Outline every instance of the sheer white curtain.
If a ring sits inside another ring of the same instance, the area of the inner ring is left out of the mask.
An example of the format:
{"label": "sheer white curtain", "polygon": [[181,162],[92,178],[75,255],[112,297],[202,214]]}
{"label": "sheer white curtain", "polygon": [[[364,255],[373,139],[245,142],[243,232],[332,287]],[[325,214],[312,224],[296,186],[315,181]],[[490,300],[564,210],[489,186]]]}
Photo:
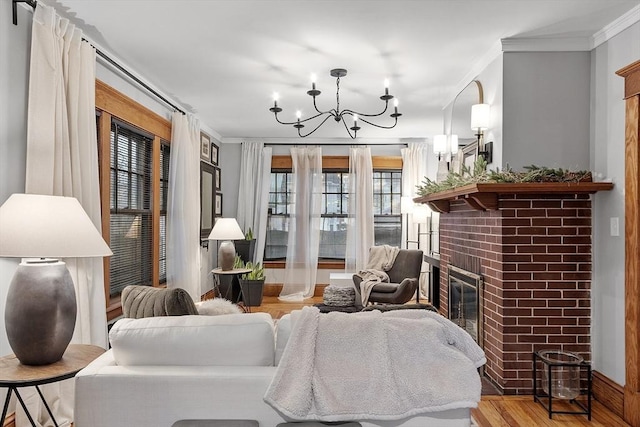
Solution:
{"label": "sheer white curtain", "polygon": [[[427,174],[427,156],[429,152],[427,143],[410,143],[408,147],[401,150],[403,161],[402,180],[403,196],[409,196],[412,198],[416,198],[416,186],[422,182]],[[407,214],[407,223],[408,225],[403,233],[403,242],[407,240],[415,241],[419,240],[417,225],[413,223],[413,214]],[[420,282],[420,288],[421,294],[426,295],[427,291],[426,275],[421,273]],[[409,248],[415,248],[414,245]]]}
{"label": "sheer white curtain", "polygon": [[248,229],[252,228],[256,240],[255,245],[254,262],[262,262],[266,240],[267,217],[268,211],[270,178],[272,151],[271,147],[264,147],[264,143],[252,142],[243,142],[240,172],[240,178],[237,211],[237,220],[242,230],[246,233]]}
{"label": "sheer white curtain", "polygon": [[[39,2],[33,15],[28,103],[26,180],[26,193],[72,196],[78,199],[98,230],[101,230],[101,220],[95,111],[95,50],[87,43],[82,41],[82,32],[67,21],[59,17],[53,9]],[[107,337],[103,266],[102,258],[84,259],[65,259],[74,283],[77,303],[77,318],[72,342],[107,347]],[[73,417],[73,379],[44,387],[43,391],[59,424],[72,422]],[[38,426],[52,425],[50,418],[36,393],[21,392]],[[31,425],[18,404],[15,423],[18,427]]]}
{"label": "sheer white curtain", "polygon": [[322,152],[320,147],[291,148],[292,162],[292,182],[293,204],[290,210],[287,253],[284,284],[279,299],[286,301],[299,301],[313,296],[315,288],[319,249],[322,194]]}
{"label": "sheer white curtain", "polygon": [[200,130],[199,121],[192,115],[185,115],[179,112],[174,112],[172,119],[172,134],[169,171],[169,184],[167,204],[167,288],[182,288],[188,291],[194,301],[200,301],[201,297],[200,268],[200,207],[199,174]]}
{"label": "sheer white curtain", "polygon": [[345,266],[345,272],[356,272],[364,269],[368,261],[369,250],[374,244],[373,186],[373,171],[370,147],[351,147],[349,158],[349,196]]}

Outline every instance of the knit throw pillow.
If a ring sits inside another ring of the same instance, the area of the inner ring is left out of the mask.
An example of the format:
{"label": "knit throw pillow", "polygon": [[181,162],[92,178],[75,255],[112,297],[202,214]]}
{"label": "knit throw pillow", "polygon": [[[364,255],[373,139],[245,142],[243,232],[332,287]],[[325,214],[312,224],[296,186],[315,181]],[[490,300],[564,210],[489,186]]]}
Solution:
{"label": "knit throw pillow", "polygon": [[198,302],[195,304],[199,314],[202,315],[218,315],[229,314],[244,313],[237,305],[226,299],[222,298],[216,298]]}

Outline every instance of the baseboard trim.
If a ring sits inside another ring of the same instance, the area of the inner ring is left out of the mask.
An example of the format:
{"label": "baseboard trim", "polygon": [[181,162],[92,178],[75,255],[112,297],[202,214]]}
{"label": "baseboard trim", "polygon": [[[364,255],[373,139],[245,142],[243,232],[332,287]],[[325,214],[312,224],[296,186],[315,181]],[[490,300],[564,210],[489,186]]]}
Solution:
{"label": "baseboard trim", "polygon": [[593,371],[592,376],[592,385],[593,397],[601,403],[608,409],[620,418],[624,418],[624,388],[603,374],[597,371]]}

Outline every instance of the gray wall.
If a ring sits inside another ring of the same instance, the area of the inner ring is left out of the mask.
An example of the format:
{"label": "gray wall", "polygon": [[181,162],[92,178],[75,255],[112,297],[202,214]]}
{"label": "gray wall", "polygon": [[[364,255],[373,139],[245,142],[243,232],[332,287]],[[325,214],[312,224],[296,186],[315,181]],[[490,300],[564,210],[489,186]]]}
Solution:
{"label": "gray wall", "polygon": [[[591,64],[591,105],[590,169],[600,175],[601,179],[610,179],[616,184],[612,191],[597,193],[594,198],[593,219],[594,232],[593,243],[593,259],[594,273],[592,287],[592,355],[594,368],[621,385],[625,385],[624,304],[625,279],[624,218],[624,173],[625,169],[624,148],[625,104],[623,98],[625,81],[614,72],[640,58],[640,23],[636,23],[592,51]],[[610,236],[610,218],[617,218],[619,222],[619,236]],[[635,257],[639,254],[628,254]]]}
{"label": "gray wall", "polygon": [[589,169],[589,105],[590,83],[590,52],[506,52],[504,56],[503,129],[502,166],[510,165],[515,171],[531,164],[574,169]]}

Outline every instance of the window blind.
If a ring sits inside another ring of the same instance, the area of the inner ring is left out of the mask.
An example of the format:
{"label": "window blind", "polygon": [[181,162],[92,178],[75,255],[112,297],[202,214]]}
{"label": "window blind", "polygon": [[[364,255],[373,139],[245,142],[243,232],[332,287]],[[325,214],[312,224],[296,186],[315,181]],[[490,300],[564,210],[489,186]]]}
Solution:
{"label": "window blind", "polygon": [[152,285],[152,212],[151,208],[152,188],[152,146],[153,140],[144,134],[114,120],[111,127],[111,142],[110,165],[111,180],[110,191],[110,244],[113,254],[110,264],[110,295],[118,295],[127,285]]}

